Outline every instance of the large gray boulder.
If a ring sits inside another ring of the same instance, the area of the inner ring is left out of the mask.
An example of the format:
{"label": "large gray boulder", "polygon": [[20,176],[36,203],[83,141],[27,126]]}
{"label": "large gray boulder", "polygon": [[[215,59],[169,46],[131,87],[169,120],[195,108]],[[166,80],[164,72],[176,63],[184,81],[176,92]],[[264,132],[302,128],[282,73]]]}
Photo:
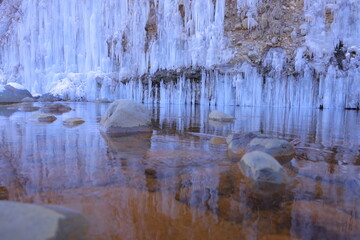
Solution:
{"label": "large gray boulder", "polygon": [[279,139],[271,138],[253,138],[249,143],[247,146],[248,151],[254,151],[256,150],[264,152],[270,155],[280,162],[280,164],[284,164],[290,161],[295,155],[295,150],[293,146],[287,141]]}
{"label": "large gray boulder", "polygon": [[268,154],[260,151],[254,151],[245,154],[241,159],[238,165],[243,175],[248,178],[252,182],[254,187],[260,190],[267,191],[275,191],[286,184],[288,179],[285,171],[278,161]]}
{"label": "large gray boulder", "polygon": [[121,99],[116,101],[111,104],[107,110],[102,118],[100,123],[102,127],[106,134],[113,137],[120,136],[131,133],[150,132],[151,114],[149,110],[143,105],[134,101],[125,99]]}
{"label": "large gray boulder", "polygon": [[25,98],[32,98],[32,94],[21,85],[20,84],[11,82],[5,85],[0,85],[0,103],[13,103],[20,102]]}
{"label": "large gray boulder", "polygon": [[9,201],[0,201],[0,239],[15,240],[26,240],[30,239],[35,240],[60,239],[86,239],[87,223],[86,219],[78,212],[59,206],[49,206],[45,207],[33,204],[29,204]]}

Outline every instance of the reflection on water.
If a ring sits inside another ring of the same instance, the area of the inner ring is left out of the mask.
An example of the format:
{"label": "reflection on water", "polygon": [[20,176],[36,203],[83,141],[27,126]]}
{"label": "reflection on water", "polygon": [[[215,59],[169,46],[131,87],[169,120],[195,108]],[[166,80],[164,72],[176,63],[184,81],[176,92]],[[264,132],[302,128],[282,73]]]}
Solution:
{"label": "reflection on water", "polygon": [[[149,134],[131,135],[119,138],[110,138],[100,133],[98,121],[109,104],[81,103],[67,103],[75,110],[57,116],[57,120],[50,124],[39,123],[30,118],[32,113],[0,105],[0,198],[27,202],[61,204],[79,210],[88,217],[92,226],[90,235],[97,239],[317,239],[331,238],[346,239],[360,237],[360,113],[356,111],[270,108],[272,109],[230,107],[219,109],[235,116],[236,122],[222,125],[207,121],[208,112],[212,110],[205,107],[188,107],[176,106],[151,107],[153,115],[153,132]],[[310,147],[320,150],[298,149],[296,157],[285,168],[291,178],[291,186],[280,192],[267,196],[260,196],[253,191],[237,167],[237,159],[228,158],[225,144],[213,145],[209,138],[195,136],[187,133],[194,132],[224,136],[234,132],[259,131],[271,136],[290,140],[298,138],[301,142],[300,147]],[[64,128],[61,121],[71,117],[79,117],[85,120],[85,124],[72,128]],[[43,106],[40,102],[33,106]]]}

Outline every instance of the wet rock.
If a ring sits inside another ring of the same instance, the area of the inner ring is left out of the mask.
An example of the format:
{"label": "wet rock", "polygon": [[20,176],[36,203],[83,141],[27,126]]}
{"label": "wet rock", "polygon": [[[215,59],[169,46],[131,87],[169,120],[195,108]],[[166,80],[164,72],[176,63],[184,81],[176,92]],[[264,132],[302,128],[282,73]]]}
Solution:
{"label": "wet rock", "polygon": [[26,97],[22,99],[22,102],[36,102],[36,99],[31,97]]}
{"label": "wet rock", "polygon": [[57,118],[53,115],[49,114],[44,114],[38,113],[40,114],[35,114],[31,115],[31,118],[36,119],[38,120],[36,121],[48,123],[54,122]]}
{"label": "wet rock", "polygon": [[222,137],[213,137],[210,139],[210,143],[215,145],[222,144],[226,144],[226,139]]}
{"label": "wet rock", "polygon": [[46,113],[60,114],[71,111],[72,109],[72,108],[66,105],[60,103],[57,103],[53,104],[45,104],[43,108],[42,109],[43,112]]}
{"label": "wet rock", "polygon": [[255,150],[264,152],[270,155],[280,162],[280,164],[284,164],[290,161],[295,155],[295,150],[293,146],[287,141],[278,139],[270,138],[255,138],[251,140],[247,146],[248,151],[255,151]]}
{"label": "wet rock", "polygon": [[19,111],[30,112],[36,111],[40,109],[40,107],[33,106],[33,104],[31,103],[21,103],[17,104],[13,104],[6,108]]}
{"label": "wet rock", "polygon": [[235,157],[241,157],[248,151],[247,146],[253,138],[267,138],[266,136],[260,133],[252,132],[249,133],[238,133],[229,135],[226,139],[226,141],[228,144],[228,152],[230,156]]}
{"label": "wet rock", "polygon": [[98,98],[93,102],[98,103],[111,103],[112,101],[106,98]]}
{"label": "wet rock", "polygon": [[63,121],[63,125],[67,127],[75,127],[84,123],[85,121],[83,119],[79,118],[69,118],[64,120]]}
{"label": "wet rock", "polygon": [[241,159],[238,165],[243,175],[247,177],[251,181],[254,188],[260,191],[269,192],[275,192],[283,188],[283,187],[287,182],[287,175],[285,171],[282,167],[277,160],[270,155],[266,153],[258,151],[254,151],[245,154]]}
{"label": "wet rock", "polygon": [[150,126],[151,116],[150,111],[143,105],[131,100],[122,99],[116,101],[111,104],[107,110],[102,118],[100,123],[104,130],[107,135],[112,136],[120,136],[126,134],[132,133],[151,132]]}
{"label": "wet rock", "polygon": [[86,219],[78,212],[59,206],[51,206],[45,207],[33,204],[28,204],[16,202],[4,201],[0,201],[0,233],[1,239],[15,239],[19,240],[36,239],[86,239],[87,223]]}
{"label": "wet rock", "polygon": [[21,100],[28,97],[31,98],[32,98],[32,94],[21,85],[20,84],[11,82],[5,85],[0,85],[0,103],[14,103],[23,101]]}
{"label": "wet rock", "polygon": [[230,122],[234,120],[235,119],[234,117],[230,115],[217,110],[212,111],[209,115],[209,119],[215,121],[226,122]]}
{"label": "wet rock", "polygon": [[360,220],[355,217],[326,204],[312,201],[296,201],[289,206],[289,211],[291,211],[292,221],[292,232],[302,239],[357,239],[360,235]]}

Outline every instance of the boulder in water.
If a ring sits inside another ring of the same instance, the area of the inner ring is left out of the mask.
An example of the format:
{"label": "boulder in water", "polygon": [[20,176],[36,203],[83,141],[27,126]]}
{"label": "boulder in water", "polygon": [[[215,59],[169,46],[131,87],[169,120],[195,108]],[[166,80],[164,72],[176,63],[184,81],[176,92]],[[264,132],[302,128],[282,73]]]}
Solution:
{"label": "boulder in water", "polygon": [[36,239],[86,239],[87,223],[86,219],[80,213],[73,210],[58,206],[49,206],[45,207],[33,204],[29,204],[9,201],[0,201],[0,233],[1,239],[15,239],[19,240]]}
{"label": "boulder in water", "polygon": [[209,119],[215,121],[226,122],[230,122],[234,120],[235,119],[234,117],[230,115],[217,110],[212,111],[209,115]]}
{"label": "boulder in water", "polygon": [[282,186],[287,183],[287,175],[285,171],[282,167],[277,160],[270,155],[266,153],[258,151],[254,151],[245,154],[241,159],[238,165],[243,175],[253,182],[253,186],[257,189],[263,191],[276,191]]}
{"label": "boulder in water", "polygon": [[253,138],[249,143],[247,146],[248,151],[254,151],[256,150],[264,152],[270,155],[280,162],[280,164],[284,164],[290,161],[295,155],[295,150],[293,146],[287,141],[279,139],[269,138]]}
{"label": "boulder in water", "polygon": [[143,105],[134,101],[125,99],[121,99],[116,101],[111,104],[107,110],[102,118],[100,123],[104,130],[107,135],[115,137],[117,136],[121,136],[125,134],[133,133],[150,132],[151,114],[149,110]]}
{"label": "boulder in water", "polygon": [[27,90],[22,85],[17,83],[12,82],[5,85],[0,85],[0,103],[15,103],[20,102],[25,98],[32,98],[32,97],[31,93]]}

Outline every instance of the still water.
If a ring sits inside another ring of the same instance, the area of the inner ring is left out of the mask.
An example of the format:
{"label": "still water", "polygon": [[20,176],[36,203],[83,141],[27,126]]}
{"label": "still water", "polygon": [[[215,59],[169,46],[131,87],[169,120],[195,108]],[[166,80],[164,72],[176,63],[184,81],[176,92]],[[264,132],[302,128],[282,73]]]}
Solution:
{"label": "still water", "polygon": [[[42,204],[57,204],[78,210],[90,220],[89,236],[94,239],[360,239],[360,111],[275,108],[249,108],[229,107],[218,109],[237,117],[235,122],[224,125],[208,121],[207,116],[211,110],[207,107],[161,106],[149,106],[153,114],[153,133],[113,138],[109,138],[99,131],[99,120],[109,105],[104,103],[65,103],[75,110],[57,116],[57,121],[49,124],[36,122],[29,117],[36,112],[19,111],[10,106],[0,106],[0,192],[0,196],[9,200]],[[268,196],[254,194],[237,165],[239,159],[229,158],[225,144],[212,144],[208,135],[226,136],[231,133],[259,131],[269,136],[290,140],[298,139],[302,142],[296,152],[296,157],[284,167],[291,178],[292,186],[284,191]],[[71,117],[79,117],[85,120],[84,124],[71,128],[65,127],[61,121]],[[34,106],[42,107],[43,103],[34,103]],[[205,134],[196,137],[192,132]]]}

